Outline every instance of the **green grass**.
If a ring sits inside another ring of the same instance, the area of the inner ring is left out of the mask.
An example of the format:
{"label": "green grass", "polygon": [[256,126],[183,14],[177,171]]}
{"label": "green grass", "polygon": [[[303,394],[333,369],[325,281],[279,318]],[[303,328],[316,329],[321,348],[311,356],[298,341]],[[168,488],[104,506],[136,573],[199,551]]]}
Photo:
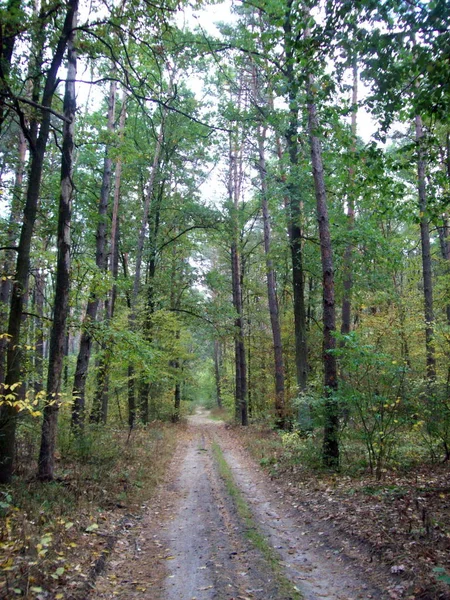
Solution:
{"label": "green grass", "polygon": [[219,445],[215,441],[212,446],[214,456],[218,466],[219,473],[225,485],[227,491],[234,503],[239,517],[245,526],[246,532],[246,536],[253,545],[260,551],[264,558],[270,566],[273,572],[281,592],[294,600],[301,600],[303,597],[293,583],[284,575],[280,557],[268,542],[265,537],[259,530],[249,507],[236,484],[231,470],[225,458]]}

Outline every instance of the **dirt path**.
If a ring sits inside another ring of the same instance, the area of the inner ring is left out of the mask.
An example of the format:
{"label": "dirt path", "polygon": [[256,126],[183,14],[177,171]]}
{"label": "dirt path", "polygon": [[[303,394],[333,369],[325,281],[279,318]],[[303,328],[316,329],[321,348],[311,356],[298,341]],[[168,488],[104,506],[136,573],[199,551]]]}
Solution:
{"label": "dirt path", "polygon": [[[303,515],[296,513],[292,506],[277,495],[276,490],[249,458],[235,437],[219,422],[212,421],[204,411],[189,418],[189,426],[179,445],[166,483],[149,506],[144,506],[142,520],[130,519],[111,556],[108,569],[99,579],[91,597],[99,600],[108,598],[162,600],[288,600],[299,596],[295,590],[299,590],[305,599],[355,600],[359,598],[382,598],[387,597],[365,580],[366,576],[345,556],[341,545],[330,546],[324,542],[329,532],[310,529]],[[226,483],[219,472],[218,452],[223,456],[230,470],[235,484]],[[251,509],[252,517],[243,518],[242,505]],[[236,502],[240,503],[242,509],[236,510]]]}

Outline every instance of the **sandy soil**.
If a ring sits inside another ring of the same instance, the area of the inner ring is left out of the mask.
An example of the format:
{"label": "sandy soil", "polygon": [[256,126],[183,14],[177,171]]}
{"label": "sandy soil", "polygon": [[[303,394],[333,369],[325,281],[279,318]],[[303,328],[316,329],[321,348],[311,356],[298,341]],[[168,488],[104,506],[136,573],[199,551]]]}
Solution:
{"label": "sandy soil", "polygon": [[90,598],[99,600],[108,598],[162,600],[289,600],[270,564],[248,539],[245,528],[219,474],[212,450],[213,441],[220,446],[242,495],[251,509],[256,526],[277,552],[282,570],[307,600],[319,599],[354,600],[361,598],[388,598],[378,571],[378,582],[371,577],[375,573],[364,570],[364,554],[333,535],[333,531],[322,524],[312,523],[307,514],[299,513],[249,457],[236,436],[220,422],[209,419],[207,412],[201,411],[189,418],[188,430],[182,435],[166,481],[150,505],[143,507],[142,519],[130,518],[111,555],[107,570],[99,578]]}

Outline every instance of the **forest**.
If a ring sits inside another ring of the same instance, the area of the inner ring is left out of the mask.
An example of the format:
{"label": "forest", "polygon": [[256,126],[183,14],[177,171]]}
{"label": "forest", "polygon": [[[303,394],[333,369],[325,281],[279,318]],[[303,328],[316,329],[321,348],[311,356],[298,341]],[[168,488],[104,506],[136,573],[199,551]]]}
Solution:
{"label": "forest", "polygon": [[[218,5],[178,0],[97,0],[79,4],[79,0],[2,0],[0,9],[0,457],[1,569],[19,582],[46,561],[56,533],[44,533],[55,510],[66,534],[72,527],[59,503],[74,495],[102,503],[119,480],[126,496],[129,476],[144,481],[138,461],[152,460],[164,470],[185,417],[202,404],[232,422],[243,437],[265,431],[277,448],[273,456],[269,444],[260,459],[273,472],[284,461],[333,478],[366,476],[377,487],[401,472],[443,475],[436,492],[447,503],[450,435],[450,8],[447,0],[244,0]],[[25,568],[19,555],[27,535],[38,541],[35,563]],[[435,563],[437,578],[449,585],[447,565]],[[65,571],[54,559],[52,579],[57,583]],[[113,482],[116,460],[126,473]],[[102,465],[110,469],[108,485],[101,478]],[[35,573],[35,597],[43,590]],[[423,528],[429,533],[428,515],[422,514]]]}

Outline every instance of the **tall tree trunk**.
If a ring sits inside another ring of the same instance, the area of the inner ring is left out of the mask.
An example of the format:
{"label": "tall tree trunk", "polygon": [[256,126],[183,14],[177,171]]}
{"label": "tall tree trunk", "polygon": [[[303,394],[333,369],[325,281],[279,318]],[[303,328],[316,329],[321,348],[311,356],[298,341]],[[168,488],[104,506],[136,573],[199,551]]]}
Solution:
{"label": "tall tree trunk", "polygon": [[[355,205],[354,166],[349,167],[349,179],[347,201],[347,230],[350,238],[347,244],[343,259],[343,289],[342,312],[341,334],[346,335],[350,333],[351,329],[351,305],[353,281],[352,258],[353,260],[353,244],[352,237],[354,228],[355,214]],[[357,57],[355,56],[353,60],[352,72],[353,76],[352,97],[351,132],[352,138],[352,153],[355,154],[356,150],[357,120],[358,84],[358,74]]]}
{"label": "tall tree trunk", "polygon": [[219,340],[214,340],[214,369],[216,389],[216,400],[218,408],[222,408],[222,402],[221,379],[221,346]]}
{"label": "tall tree trunk", "polygon": [[[21,216],[21,201],[23,193],[22,187],[25,167],[26,145],[25,137],[22,131],[19,131],[18,158],[15,173],[10,216],[7,237],[7,244],[10,249],[6,251],[3,267],[2,279],[0,283],[0,332],[2,333],[6,330],[8,321],[8,310],[11,299],[12,284],[14,277],[14,262],[16,257],[13,249],[16,245],[17,237],[17,229],[19,225]],[[7,337],[0,337],[0,387],[5,382],[7,341]]]}
{"label": "tall tree trunk", "polygon": [[47,384],[47,398],[44,410],[38,469],[39,480],[50,481],[54,476],[54,455],[56,443],[57,419],[60,400],[60,393],[66,335],[66,323],[69,310],[70,270],[70,232],[73,186],[72,176],[73,171],[74,130],[76,107],[75,80],[76,76],[77,59],[75,45],[75,30],[77,23],[77,0],[74,0],[71,29],[67,44],[68,48],[68,61],[67,76],[64,100],[64,115],[66,119],[64,124],[61,171],[61,189],[59,205],[58,232],[57,240],[58,252],[53,322],[50,343],[49,366]]}
{"label": "tall tree trunk", "polygon": [[[303,264],[302,236],[301,225],[302,219],[301,196],[299,187],[296,182],[299,175],[298,131],[299,127],[298,84],[298,79],[294,69],[295,59],[295,42],[292,30],[292,24],[294,8],[294,0],[288,0],[283,27],[284,31],[284,49],[286,61],[286,77],[288,89],[289,114],[288,121],[288,126],[285,134],[290,166],[287,182],[288,200],[288,232],[290,244],[292,267],[295,352],[296,374],[298,391],[301,393],[306,391],[308,372],[306,318],[304,284],[305,279]],[[304,428],[310,428],[311,424],[310,408],[307,403],[303,403],[299,409],[299,423]]]}
{"label": "tall tree trunk", "polygon": [[[136,263],[131,300],[131,307],[129,317],[129,329],[134,330],[136,326],[136,304],[141,281],[141,271],[146,230],[147,230],[149,216],[150,204],[153,194],[156,177],[159,167],[164,135],[164,128],[168,110],[165,107],[162,117],[160,129],[156,143],[154,156],[144,201],[143,213],[138,241],[136,259]],[[144,390],[142,390],[140,403],[141,415],[145,423],[148,422],[148,405],[149,387],[144,383]],[[135,396],[136,390],[135,373],[134,366],[130,364],[128,368],[129,402],[131,401],[131,395]]]}
{"label": "tall tree trunk", "polygon": [[[11,304],[9,316],[8,333],[7,370],[5,385],[9,386],[16,384],[22,380],[22,359],[20,347],[20,336],[25,294],[27,293],[29,278],[31,242],[35,223],[42,176],[43,164],[49,134],[51,113],[47,110],[51,105],[56,88],[57,74],[62,62],[68,38],[71,34],[73,17],[77,9],[77,0],[70,0],[61,34],[47,74],[41,104],[43,108],[40,129],[35,143],[30,148],[32,155],[29,174],[23,221],[17,253],[16,274],[11,297]],[[1,406],[0,411],[0,477],[0,483],[7,483],[11,480],[14,458],[17,412],[15,406]]]}
{"label": "tall tree trunk", "polygon": [[[93,329],[95,325],[100,300],[95,289],[96,285],[94,284],[87,305],[82,327],[82,331],[74,379],[73,392],[74,401],[72,409],[72,427],[76,430],[80,430],[84,424],[85,401],[85,390],[93,339]],[[107,232],[106,224],[110,190],[111,186],[112,164],[110,148],[106,145],[102,180],[98,208],[98,222],[96,236],[96,266],[99,274],[105,273],[107,262],[106,238]],[[113,133],[114,129],[116,94],[116,81],[111,81],[108,100],[107,129],[109,133]],[[97,411],[95,405],[93,412],[97,417]]]}
{"label": "tall tree trunk", "polygon": [[422,268],[424,291],[425,342],[426,348],[426,375],[429,383],[433,382],[436,377],[436,366],[434,340],[434,320],[431,252],[429,228],[429,219],[427,203],[426,182],[426,164],[423,147],[424,137],[423,124],[420,115],[417,115],[415,119],[415,129],[417,149],[417,165],[419,206],[422,258]]}
{"label": "tall tree trunk", "polygon": [[[247,382],[247,369],[245,345],[245,336],[243,310],[242,279],[243,277],[241,259],[239,248],[240,235],[239,226],[239,204],[242,180],[242,148],[238,149],[234,147],[233,139],[230,132],[229,149],[229,171],[228,192],[232,207],[232,227],[231,260],[232,290],[233,305],[236,313],[235,324],[235,419],[244,426],[248,425]],[[240,96],[236,104],[240,105]]]}
{"label": "tall tree trunk", "polygon": [[[119,209],[122,168],[123,161],[122,154],[119,154],[116,163],[115,171],[114,190],[111,230],[111,245],[110,252],[111,256],[110,263],[110,272],[113,280],[113,284],[110,292],[109,305],[109,318],[112,319],[114,315],[117,292],[117,288],[116,281],[118,276],[119,262]],[[122,143],[124,134],[127,110],[127,95],[123,91],[121,110],[119,120],[119,139]]]}
{"label": "tall tree trunk", "polygon": [[307,96],[308,124],[313,176],[315,190],[321,252],[323,296],[323,354],[325,398],[325,421],[323,447],[323,461],[326,466],[336,468],[339,464],[339,444],[338,440],[339,420],[337,401],[334,394],[338,386],[336,358],[334,353],[335,345],[334,335],[336,328],[334,279],[332,251],[323,165],[320,139],[318,138],[319,126],[317,111],[313,89],[313,75],[307,74]]}
{"label": "tall tree trunk", "polygon": [[271,233],[269,209],[268,203],[267,174],[266,168],[265,151],[266,127],[258,126],[258,166],[260,175],[261,189],[261,198],[263,222],[264,234],[264,246],[266,265],[266,273],[269,309],[272,333],[274,357],[275,377],[275,409],[278,425],[280,427],[285,427],[286,423],[285,390],[284,383],[284,365],[278,303],[276,292],[276,288],[275,273],[271,256]]}

